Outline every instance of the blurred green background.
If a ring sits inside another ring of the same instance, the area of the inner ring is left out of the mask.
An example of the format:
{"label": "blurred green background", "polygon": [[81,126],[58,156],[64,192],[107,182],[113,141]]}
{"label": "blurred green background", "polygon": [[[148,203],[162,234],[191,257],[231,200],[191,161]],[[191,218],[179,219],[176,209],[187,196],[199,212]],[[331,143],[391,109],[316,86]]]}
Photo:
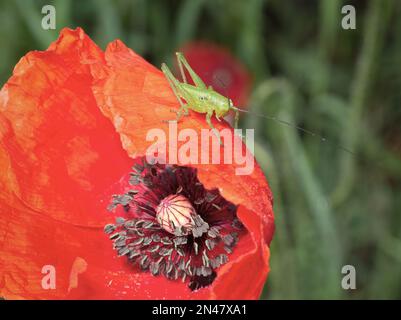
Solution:
{"label": "blurred green background", "polygon": [[[348,1],[336,0],[248,0],[203,0],[181,1],[149,0],[89,0],[85,1],[57,0],[36,1],[28,0],[0,0],[0,83],[4,83],[11,74],[14,65],[27,51],[46,48],[56,38],[60,28],[81,26],[102,49],[107,43],[118,38],[156,65],[171,60],[175,50],[189,41],[202,40],[219,44],[227,48],[248,68],[254,79],[249,109],[295,123],[328,138],[332,143],[322,142],[293,128],[248,115],[242,117],[242,127],[255,128],[256,141],[255,154],[267,176],[275,197],[276,231],[271,250],[271,271],[262,298],[271,299],[323,298],[346,299],[401,298],[401,107],[401,1],[393,0]],[[57,11],[57,30],[44,31],[40,26],[42,16],[41,9],[44,4],[53,4]],[[352,3],[356,10],[356,30],[342,30],[341,25],[341,6]],[[348,264],[356,268],[357,290],[343,290],[341,286],[341,267]],[[342,150],[334,145],[341,145],[354,151],[356,156]]]}

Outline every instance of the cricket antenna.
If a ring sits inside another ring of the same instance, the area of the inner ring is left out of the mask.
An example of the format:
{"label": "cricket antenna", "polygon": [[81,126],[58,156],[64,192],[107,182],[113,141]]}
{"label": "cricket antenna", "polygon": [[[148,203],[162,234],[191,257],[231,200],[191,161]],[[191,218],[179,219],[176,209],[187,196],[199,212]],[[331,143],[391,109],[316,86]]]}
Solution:
{"label": "cricket antenna", "polygon": [[233,106],[231,106],[232,109],[243,113],[247,113],[251,115],[275,121],[276,122],[296,129],[308,135],[316,138],[320,140],[320,142],[325,142],[334,146],[354,156],[357,156],[357,154],[349,149],[341,145],[330,142],[327,138],[297,125],[293,123],[283,120],[273,116],[267,116],[269,115],[255,113],[247,110],[238,108]]}
{"label": "cricket antenna", "polygon": [[[338,148],[356,157],[357,157],[357,154],[349,149],[339,144],[337,144],[330,142],[327,138],[297,125],[273,116],[267,116],[269,115],[255,113],[247,110],[238,108],[232,105],[229,107],[233,110],[244,113],[247,113],[251,115],[275,121],[275,122],[297,129],[297,130],[315,138],[323,142],[330,144],[333,146]],[[220,78],[215,76],[215,79],[219,81],[221,85],[225,90],[226,92],[227,88],[225,84]],[[228,100],[229,101],[227,94],[226,95]]]}

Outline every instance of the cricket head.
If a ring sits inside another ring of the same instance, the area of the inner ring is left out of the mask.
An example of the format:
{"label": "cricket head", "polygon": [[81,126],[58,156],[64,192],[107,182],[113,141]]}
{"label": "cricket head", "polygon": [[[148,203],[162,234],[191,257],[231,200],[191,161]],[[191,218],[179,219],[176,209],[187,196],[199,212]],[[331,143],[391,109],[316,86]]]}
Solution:
{"label": "cricket head", "polygon": [[232,109],[233,105],[233,104],[232,100],[219,94],[220,93],[214,92],[216,93],[216,97],[214,100],[215,109],[215,113],[218,118],[226,116],[228,112]]}
{"label": "cricket head", "polygon": [[227,98],[226,99],[225,105],[226,111],[227,114],[230,110],[237,110],[237,109],[234,105],[233,101],[231,99]]}
{"label": "cricket head", "polygon": [[228,111],[233,110],[235,110],[236,109],[232,100],[228,98],[227,99]]}

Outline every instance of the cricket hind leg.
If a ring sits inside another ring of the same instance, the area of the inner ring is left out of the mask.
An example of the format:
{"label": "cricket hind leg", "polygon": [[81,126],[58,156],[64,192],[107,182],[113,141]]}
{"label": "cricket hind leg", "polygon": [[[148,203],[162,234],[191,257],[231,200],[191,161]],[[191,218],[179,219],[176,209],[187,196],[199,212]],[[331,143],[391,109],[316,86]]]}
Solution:
{"label": "cricket hind leg", "polygon": [[240,115],[238,110],[235,110],[235,114],[234,127],[236,129],[238,128],[239,118]]}
{"label": "cricket hind leg", "polygon": [[198,88],[207,89],[206,85],[205,84],[202,80],[195,72],[191,67],[182,53],[178,52],[176,54],[179,68],[181,73],[184,83],[188,83],[185,75],[184,68],[187,69],[194,83]]}
{"label": "cricket hind leg", "polygon": [[187,105],[184,104],[179,110],[172,110],[175,112],[177,116],[176,121],[178,122],[182,117],[183,116],[188,116],[189,114]]}
{"label": "cricket hind leg", "polygon": [[178,93],[178,89],[179,83],[177,79],[174,76],[171,71],[166,64],[163,63],[161,69],[169,83],[170,87],[172,88],[173,92],[180,104],[180,109],[178,110],[172,110],[177,113],[177,117],[176,120],[167,120],[167,122],[172,121],[177,121],[177,122],[181,119],[182,115],[187,115],[189,114],[188,110],[188,106],[183,102],[179,94]]}
{"label": "cricket hind leg", "polygon": [[181,107],[181,108],[177,110],[175,109],[171,109],[171,113],[172,112],[176,113],[177,116],[176,119],[166,120],[162,121],[165,122],[179,122],[183,115],[184,116],[188,116],[189,114],[188,109],[186,105],[183,105],[186,107]]}
{"label": "cricket hind leg", "polygon": [[213,114],[212,112],[208,112],[206,115],[206,121],[210,127],[217,138],[218,138],[220,145],[223,145],[219,131],[215,128],[211,121],[212,114]]}

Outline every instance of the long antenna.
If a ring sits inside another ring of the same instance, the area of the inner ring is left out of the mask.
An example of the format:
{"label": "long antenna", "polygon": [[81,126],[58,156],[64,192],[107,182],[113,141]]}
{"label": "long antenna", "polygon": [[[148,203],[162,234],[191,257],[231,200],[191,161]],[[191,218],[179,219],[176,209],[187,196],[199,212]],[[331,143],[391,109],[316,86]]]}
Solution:
{"label": "long antenna", "polygon": [[283,120],[273,116],[267,116],[269,115],[255,113],[250,111],[238,108],[231,106],[232,109],[243,113],[247,113],[251,115],[275,121],[276,122],[296,129],[304,133],[316,138],[320,140],[320,142],[325,142],[330,144],[344,151],[353,155],[353,156],[357,156],[357,154],[349,149],[341,145],[330,142],[327,138],[297,125],[293,123]]}
{"label": "long antenna", "polygon": [[[334,144],[336,143],[331,142],[326,138],[325,137],[306,129],[295,124],[278,118],[273,116],[267,116],[269,115],[255,113],[247,110],[238,108],[233,106],[229,108],[243,113],[247,113],[251,115],[275,121],[275,122],[286,125],[286,126],[294,128],[304,133],[316,138],[320,140],[320,142],[325,142],[342,150],[356,157],[357,157],[357,154],[349,149],[339,144]],[[224,89],[226,93],[227,88],[225,84],[220,78],[215,76],[214,78],[218,80]],[[229,100],[228,96],[227,99]],[[227,94],[224,95],[227,96]]]}

